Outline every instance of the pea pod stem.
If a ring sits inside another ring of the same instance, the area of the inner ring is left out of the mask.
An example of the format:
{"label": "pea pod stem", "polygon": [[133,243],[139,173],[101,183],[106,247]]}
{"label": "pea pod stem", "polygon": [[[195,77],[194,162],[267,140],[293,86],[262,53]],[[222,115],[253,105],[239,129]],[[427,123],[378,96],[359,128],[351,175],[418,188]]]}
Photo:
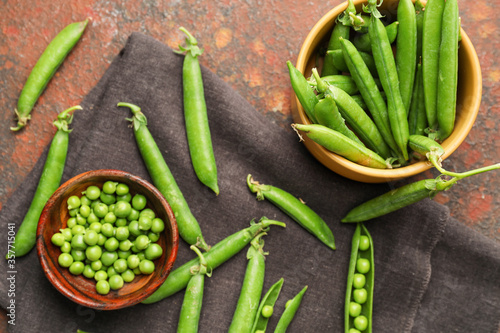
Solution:
{"label": "pea pod stem", "polygon": [[263,250],[264,242],[261,238],[267,234],[263,232],[254,237],[247,253],[247,266],[239,297],[228,333],[250,333],[255,319],[257,315],[258,306],[263,287],[265,272],[265,255],[268,255]]}
{"label": "pea pod stem", "polygon": [[9,128],[13,131],[18,131],[24,127],[31,118],[30,114],[35,104],[49,82],[66,57],[80,39],[88,23],[89,19],[84,20],[86,21],[72,23],[68,25],[57,34],[48,45],[31,71],[25,84],[20,94],[15,112],[17,120],[17,126]]}
{"label": "pea pod stem", "polygon": [[6,258],[9,259],[13,256],[18,257],[26,255],[34,246],[36,242],[36,231],[41,213],[46,203],[59,186],[61,181],[65,165],[69,141],[69,134],[72,130],[67,127],[72,121],[73,117],[72,112],[76,110],[82,110],[81,106],[74,106],[62,112],[61,112],[53,123],[57,130],[53,137],[38,185],[29,208],[16,234],[13,246],[14,250],[7,253]]}
{"label": "pea pod stem", "polygon": [[193,215],[164,158],[149,130],[147,126],[147,119],[141,111],[141,107],[128,103],[119,102],[117,107],[126,107],[130,109],[133,115],[133,118],[127,118],[133,125],[137,145],[154,184],[165,197],[171,206],[177,221],[179,233],[186,242],[191,245],[196,245],[200,248],[206,251],[210,248],[205,241],[202,234],[201,229],[196,219]]}
{"label": "pea pod stem", "polygon": [[[250,226],[235,233],[225,238],[210,248],[204,255],[208,267],[214,270],[238,253],[249,244],[254,237],[264,231],[268,231],[271,225],[276,225],[282,227],[286,227],[285,223],[273,220],[263,217],[256,223],[252,221]],[[189,261],[171,272],[164,283],[149,297],[141,303],[148,304],[157,302],[176,293],[185,288],[192,275],[190,270],[194,266],[199,265],[199,257]]]}
{"label": "pea pod stem", "polygon": [[198,46],[197,40],[183,26],[179,29],[186,34],[186,46],[179,46],[177,53],[185,54],[182,73],[183,77],[183,101],[186,131],[191,159],[194,170],[199,180],[218,195],[219,191],[217,176],[217,168],[213,149],[206,104],[201,69],[198,58],[203,52]]}
{"label": "pea pod stem", "polygon": [[316,237],[334,251],[336,248],[333,233],[326,223],[318,214],[296,197],[289,193],[281,189],[271,185],[260,184],[254,180],[250,174],[247,177],[247,185],[251,192],[256,193],[258,200],[262,200],[267,199],[290,217],[310,233]]}
{"label": "pea pod stem", "polygon": [[204,291],[204,286],[205,276],[211,276],[211,272],[207,266],[206,260],[200,250],[196,246],[191,245],[191,249],[197,254],[200,260],[199,265],[196,265],[191,268],[192,277],[190,279],[186,288],[179,318],[177,330],[179,333],[198,332],[199,322],[202,307],[202,303]]}

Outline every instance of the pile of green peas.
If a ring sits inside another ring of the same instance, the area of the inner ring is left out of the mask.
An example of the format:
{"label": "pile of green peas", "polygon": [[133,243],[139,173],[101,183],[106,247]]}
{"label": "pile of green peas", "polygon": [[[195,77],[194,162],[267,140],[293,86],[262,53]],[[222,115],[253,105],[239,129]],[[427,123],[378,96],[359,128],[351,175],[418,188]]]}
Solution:
{"label": "pile of green peas", "polygon": [[[353,277],[352,284],[352,298],[349,304],[349,315],[354,318],[353,322],[354,328],[350,328],[348,332],[351,333],[359,333],[367,329],[369,324],[369,318],[362,314],[362,307],[367,301],[370,296],[366,288],[367,279],[365,275],[369,273],[371,266],[370,259],[359,257],[356,261],[356,271]],[[359,239],[359,251],[368,251],[370,248],[370,241],[369,237],[365,235],[361,235]]]}
{"label": "pile of green peas", "polygon": [[68,269],[72,275],[81,275],[96,281],[96,291],[100,294],[106,295],[112,290],[117,290],[123,287],[124,283],[133,281],[136,275],[143,274],[148,275],[154,273],[155,265],[153,261],[162,255],[163,249],[157,242],[165,226],[163,220],[157,216],[153,210],[147,207],[147,200],[145,196],[139,193],[132,195],[127,184],[106,180],[101,189],[94,185],[88,186],[81,196],[73,195],[68,198],[67,205],[70,217],[67,221],[67,227],[54,234],[51,239],[52,243],[60,248],[61,252],[58,258],[59,265]]}

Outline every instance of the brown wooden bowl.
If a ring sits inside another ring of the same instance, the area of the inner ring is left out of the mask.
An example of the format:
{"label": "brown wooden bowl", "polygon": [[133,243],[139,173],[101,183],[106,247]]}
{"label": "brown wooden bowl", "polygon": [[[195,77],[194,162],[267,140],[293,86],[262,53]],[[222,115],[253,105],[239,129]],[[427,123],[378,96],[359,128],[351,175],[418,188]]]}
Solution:
{"label": "brown wooden bowl", "polygon": [[[95,170],[78,175],[61,185],[48,201],[41,215],[37,230],[37,251],[42,268],[49,280],[57,290],[73,301],[87,307],[102,310],[112,310],[131,306],[141,302],[157,290],[166,279],[174,264],[177,254],[179,237],[176,220],[169,204],[160,192],[148,182],[127,172],[116,170]],[[132,282],[124,284],[123,288],[116,290],[111,290],[106,296],[96,293],[96,281],[85,277],[72,275],[67,268],[61,267],[58,263],[58,257],[61,253],[60,249],[51,242],[52,235],[61,229],[66,227],[69,216],[67,205],[67,199],[74,194],[79,196],[89,185],[95,185],[102,189],[103,183],[109,180],[123,183],[129,186],[130,194],[141,193],[147,198],[148,205],[165,223],[165,229],[157,243],[164,249],[162,256],[154,261],[156,270],[150,275],[137,275]]]}

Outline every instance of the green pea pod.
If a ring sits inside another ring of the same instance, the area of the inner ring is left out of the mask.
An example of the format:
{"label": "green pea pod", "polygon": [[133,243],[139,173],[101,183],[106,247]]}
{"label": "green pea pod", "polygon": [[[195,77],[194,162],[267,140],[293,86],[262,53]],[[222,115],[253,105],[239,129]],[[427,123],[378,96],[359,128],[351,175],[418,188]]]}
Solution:
{"label": "green pea pod", "polygon": [[380,20],[372,15],[372,22],[369,28],[369,32],[372,46],[372,53],[374,57],[381,82],[387,97],[387,107],[392,133],[398,147],[403,156],[404,160],[408,160],[407,141],[408,143],[409,130],[406,110],[402,100],[399,85],[398,74],[391,46],[385,28]]}
{"label": "green pea pod", "polygon": [[417,28],[417,63],[420,58],[421,58],[422,54],[422,32],[423,28],[424,10],[424,6],[420,0],[416,0],[415,3],[416,24]]}
{"label": "green pea pod", "polygon": [[346,63],[353,79],[356,83],[377,127],[386,143],[392,151],[397,153],[399,149],[393,136],[386,104],[379,90],[375,81],[368,68],[362,60],[360,55],[353,44],[347,40],[341,40],[342,49]]}
{"label": "green pea pod", "polygon": [[[241,230],[227,237],[210,248],[204,255],[207,262],[207,266],[213,270],[220,266],[242,250],[247,245],[251,242],[252,239],[263,231],[268,231],[271,225],[277,225],[283,227],[287,226],[283,223],[265,218],[261,218],[257,224],[252,221],[250,227]],[[195,258],[172,271],[169,275],[164,283],[149,297],[141,303],[148,304],[155,303],[178,292],[186,287],[192,275],[190,271],[193,266],[199,265],[199,258]]]}
{"label": "green pea pod", "polygon": [[400,0],[397,9],[397,16],[399,24],[396,48],[396,65],[398,73],[399,82],[404,83],[399,85],[402,100],[406,110],[407,116],[409,112],[415,77],[417,61],[417,26],[415,9],[412,0]]}
{"label": "green pea pod", "polygon": [[88,23],[88,18],[85,21],[72,23],[59,32],[49,44],[44,51],[33,68],[20,94],[15,112],[17,120],[17,126],[9,128],[13,131],[17,131],[24,127],[31,118],[30,114],[35,104],[49,82],[66,57],[80,39]]}
{"label": "green pea pod", "polygon": [[424,91],[425,105],[426,112],[429,126],[431,130],[436,130],[438,125],[437,120],[437,86],[439,71],[439,50],[441,42],[442,21],[445,2],[444,0],[429,0],[425,6],[422,35],[422,63]]}
{"label": "green pea pod", "polygon": [[426,156],[433,164],[440,163],[440,158],[445,152],[443,148],[439,143],[432,139],[426,136],[422,135],[410,135],[409,140],[409,148],[423,156]]}
{"label": "green pea pod", "polygon": [[369,167],[380,169],[386,169],[390,167],[388,163],[384,159],[368,148],[360,145],[356,142],[350,139],[344,135],[334,130],[328,128],[322,125],[316,124],[305,125],[303,124],[291,124],[294,129],[302,131],[306,133],[307,137],[328,150],[337,154],[353,162]]}
{"label": "green pea pod", "polygon": [[[343,50],[339,49],[340,50],[327,51],[327,54],[330,54],[335,67],[339,68],[343,72],[350,72],[344,57]],[[378,74],[373,57],[370,53],[361,51],[359,51],[359,55],[361,56],[362,60],[368,68],[370,72],[374,77],[378,77]]]}
{"label": "green pea pod", "polygon": [[211,189],[218,195],[219,191],[217,176],[217,168],[213,150],[206,105],[200,64],[198,58],[203,52],[198,46],[198,42],[185,28],[181,27],[180,30],[184,32],[187,36],[186,40],[187,46],[180,46],[180,51],[176,53],[186,53],[183,64],[183,99],[186,131],[191,159],[194,170],[199,180],[205,185]]}
{"label": "green pea pod", "polygon": [[295,315],[298,310],[301,303],[304,295],[307,290],[308,286],[305,286],[297,295],[286,303],[284,312],[282,314],[277,324],[274,333],[284,333],[292,321]]}
{"label": "green pea pod", "polygon": [[247,253],[248,262],[240,294],[231,324],[228,331],[230,333],[250,333],[257,314],[259,301],[260,299],[263,287],[265,272],[265,255],[268,255],[263,250],[264,243],[262,237],[267,234],[264,232],[258,235],[251,241],[251,245]]}
{"label": "green pea pod", "polygon": [[[341,48],[338,41],[340,37],[348,39],[350,32],[350,27],[337,22],[334,27],[333,27],[328,46],[327,47],[327,51],[331,50],[335,50]],[[338,74],[339,70],[334,64],[328,52],[326,53],[322,69],[322,76]]]}
{"label": "green pea pod", "polygon": [[46,203],[52,195],[59,187],[65,166],[69,140],[69,134],[72,130],[67,127],[72,121],[73,117],[71,112],[75,110],[81,110],[81,106],[74,106],[60,113],[57,118],[53,123],[57,130],[53,137],[38,185],[29,208],[16,234],[13,249],[9,251],[6,257],[10,260],[13,256],[18,257],[26,255],[34,246],[36,242],[36,231],[42,211]]}
{"label": "green pea pod", "polygon": [[304,110],[311,122],[316,123],[316,119],[314,115],[314,107],[319,101],[314,91],[302,73],[297,69],[296,69],[290,61],[287,61],[287,64],[292,87],[298,99]]}
{"label": "green pea pod", "polygon": [[382,216],[417,202],[426,198],[432,198],[435,194],[452,186],[454,182],[441,180],[439,177],[438,179],[426,179],[411,183],[390,191],[366,202],[352,209],[341,221],[344,222],[362,222]]}
{"label": "green pea pod", "polygon": [[271,185],[260,184],[252,179],[252,175],[247,175],[247,184],[251,192],[256,193],[258,200],[268,199],[269,201],[280,209],[310,233],[315,236],[326,245],[333,250],[336,248],[333,234],[331,230],[323,219],[309,207],[300,200],[291,194],[281,189]]}
{"label": "green pea pod", "polygon": [[443,22],[447,23],[442,25],[441,42],[439,52],[439,72],[437,84],[437,109],[438,131],[439,138],[442,142],[452,133],[455,122],[457,96],[458,74],[458,41],[460,26],[457,0],[446,0],[443,12]]}
{"label": "green pea pod", "polygon": [[[372,319],[374,284],[374,250],[372,237],[366,228],[362,223],[357,223],[355,231],[352,238],[351,247],[351,253],[348,272],[345,305],[345,333],[350,333],[353,328],[359,331],[367,332],[372,332]],[[359,262],[360,259],[365,262]]]}
{"label": "green pea pod", "polygon": [[415,135],[413,134],[421,135],[425,134],[425,130],[427,127],[427,117],[425,111],[425,104],[423,94],[422,69],[420,62],[417,66],[417,70],[413,94],[411,101],[409,116],[408,120],[409,124],[409,131],[410,135]]}
{"label": "green pea pod", "polygon": [[[350,95],[358,93],[358,89],[353,79],[348,75],[344,75],[338,74],[340,75],[330,75],[321,77],[322,80],[329,84],[337,87],[343,90]],[[313,76],[309,81],[309,84],[313,87],[317,85],[316,81]]]}
{"label": "green pea pod", "polygon": [[257,313],[251,332],[256,333],[257,331],[261,331],[265,332],[268,323],[273,311],[269,313],[269,309],[273,309],[276,301],[278,298],[284,281],[283,277],[270,287],[270,288],[267,292],[263,297],[258,308]]}
{"label": "green pea pod", "polygon": [[134,117],[126,119],[133,123],[134,135],[136,139],[137,145],[154,184],[165,197],[171,206],[177,221],[180,236],[190,245],[197,245],[200,249],[208,250],[209,248],[204,239],[199,225],[196,219],[192,213],[176,181],[164,159],[162,154],[147,127],[147,119],[138,106],[128,103],[118,103],[118,107],[129,107]]}
{"label": "green pea pod", "polygon": [[199,265],[195,265],[191,269],[192,276],[189,281],[186,289],[182,305],[178,323],[177,332],[181,333],[198,332],[200,315],[201,313],[202,303],[204,291],[204,285],[205,275],[211,277],[211,272],[207,266],[207,263],[203,255],[196,246],[192,245],[191,249],[196,252],[200,260]]}
{"label": "green pea pod", "polygon": [[315,114],[319,125],[323,125],[329,128],[337,131],[354,141],[363,146],[364,145],[359,139],[347,126],[338,109],[334,100],[330,95],[326,95],[323,99],[318,102],[315,107]]}
{"label": "green pea pod", "polygon": [[331,95],[339,108],[341,114],[351,128],[364,143],[369,148],[374,151],[383,158],[387,158],[391,156],[390,150],[383,138],[383,137],[373,121],[361,107],[356,102],[353,98],[342,90],[333,86],[329,86],[325,94]]}
{"label": "green pea pod", "polygon": [[[369,33],[359,34],[351,40],[359,51],[366,52],[372,52],[371,45],[371,38]],[[385,27],[389,42],[391,44],[396,40],[398,33],[398,29],[399,23],[400,22],[396,21]]]}

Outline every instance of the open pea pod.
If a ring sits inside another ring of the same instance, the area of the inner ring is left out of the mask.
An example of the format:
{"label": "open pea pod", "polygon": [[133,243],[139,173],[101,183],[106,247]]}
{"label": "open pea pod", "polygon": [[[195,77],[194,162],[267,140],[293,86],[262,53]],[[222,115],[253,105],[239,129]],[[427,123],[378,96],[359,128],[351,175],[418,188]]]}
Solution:
{"label": "open pea pod", "polygon": [[372,332],[372,316],[373,302],[374,280],[374,252],[373,241],[370,234],[366,228],[362,223],[358,223],[355,230],[352,240],[352,246],[347,281],[347,285],[345,303],[345,333],[350,333],[353,329],[364,332]]}
{"label": "open pea pod", "polygon": [[255,333],[260,331],[265,332],[268,323],[270,318],[273,313],[274,305],[278,298],[281,291],[284,280],[283,277],[275,283],[275,284],[271,286],[267,293],[263,297],[259,306],[257,313],[251,332]]}

